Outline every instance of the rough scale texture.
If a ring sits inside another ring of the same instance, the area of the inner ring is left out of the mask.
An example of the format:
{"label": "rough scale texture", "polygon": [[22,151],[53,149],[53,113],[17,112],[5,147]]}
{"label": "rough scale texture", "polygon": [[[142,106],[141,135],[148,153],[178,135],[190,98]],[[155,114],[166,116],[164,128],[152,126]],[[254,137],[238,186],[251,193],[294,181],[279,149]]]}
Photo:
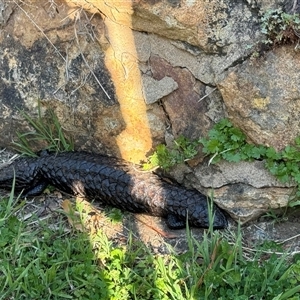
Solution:
{"label": "rough scale texture", "polygon": [[[0,170],[0,188],[11,189],[15,173],[16,180],[15,191],[23,191],[23,195],[30,196],[40,194],[48,184],[52,185],[65,192],[83,196],[89,199],[95,199],[118,208],[136,213],[146,213],[167,218],[169,227],[174,228],[183,228],[187,217],[191,226],[202,227],[208,227],[209,223],[207,197],[195,190],[189,190],[178,185],[166,182],[156,175],[148,172],[141,171],[138,166],[116,158],[83,152],[67,152],[58,154],[44,153],[38,158],[20,158]],[[218,208],[214,205],[214,228],[224,228],[227,224],[226,218]]]}

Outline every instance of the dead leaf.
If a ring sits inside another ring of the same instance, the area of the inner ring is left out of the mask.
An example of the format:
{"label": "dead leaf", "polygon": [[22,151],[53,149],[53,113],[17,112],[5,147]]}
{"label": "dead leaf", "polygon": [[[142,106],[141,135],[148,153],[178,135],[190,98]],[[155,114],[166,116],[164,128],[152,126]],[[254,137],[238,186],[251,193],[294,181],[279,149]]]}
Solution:
{"label": "dead leaf", "polygon": [[70,200],[67,199],[62,202],[62,207],[63,209],[66,213],[70,226],[77,230],[82,231],[80,232],[84,231],[84,227],[80,219],[78,212],[76,212]]}
{"label": "dead leaf", "polygon": [[76,197],[76,206],[77,208],[80,212],[84,228],[92,235],[96,234],[99,229],[103,227],[104,220],[103,215],[100,211],[95,208],[92,204],[80,197]]}

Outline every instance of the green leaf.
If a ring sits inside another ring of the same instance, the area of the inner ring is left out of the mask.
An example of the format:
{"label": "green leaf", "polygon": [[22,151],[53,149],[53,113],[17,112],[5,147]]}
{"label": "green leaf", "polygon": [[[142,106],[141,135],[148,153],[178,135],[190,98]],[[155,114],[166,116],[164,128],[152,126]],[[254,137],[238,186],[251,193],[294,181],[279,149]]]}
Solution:
{"label": "green leaf", "polygon": [[233,127],[232,123],[226,118],[225,118],[221,120],[214,126],[218,131],[221,131],[226,128],[230,128]]}
{"label": "green leaf", "polygon": [[265,155],[267,150],[266,149],[264,146],[253,146],[251,153],[251,156],[256,159],[260,159],[261,158]]}
{"label": "green leaf", "polygon": [[298,173],[293,173],[292,175],[294,180],[296,181],[299,186],[300,184],[300,172],[296,172]]}
{"label": "green leaf", "polygon": [[237,162],[241,161],[241,154],[238,152],[233,152],[229,151],[222,154],[222,156],[223,158],[230,162]]}
{"label": "green leaf", "polygon": [[219,152],[221,149],[221,144],[218,140],[214,139],[210,140],[207,144],[206,148],[208,152],[209,153],[211,154]]}
{"label": "green leaf", "polygon": [[299,150],[292,146],[289,145],[285,147],[284,151],[282,151],[282,157],[288,159],[293,159],[295,155]]}
{"label": "green leaf", "polygon": [[288,207],[295,207],[300,205],[300,200],[296,200],[298,201],[291,201],[288,203]]}
{"label": "green leaf", "polygon": [[209,135],[210,140],[214,139],[216,140],[223,141],[225,140],[225,136],[224,133],[214,128],[210,130],[208,135]]}
{"label": "green leaf", "polygon": [[270,159],[277,160],[281,159],[281,154],[276,151],[273,147],[268,147],[266,151],[266,157]]}
{"label": "green leaf", "polygon": [[231,137],[230,135],[231,140],[236,141],[244,141],[246,137],[242,131],[240,129],[236,128],[232,128],[230,131]]}

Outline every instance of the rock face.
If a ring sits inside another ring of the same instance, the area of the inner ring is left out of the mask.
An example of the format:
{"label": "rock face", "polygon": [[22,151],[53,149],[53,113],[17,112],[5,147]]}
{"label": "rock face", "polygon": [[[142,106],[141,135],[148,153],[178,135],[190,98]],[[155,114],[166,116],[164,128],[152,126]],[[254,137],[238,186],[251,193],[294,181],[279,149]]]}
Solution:
{"label": "rock face", "polygon": [[[11,147],[11,142],[16,139],[16,132],[28,131],[29,127],[20,113],[22,109],[34,118],[39,104],[43,115],[51,108],[55,111],[67,135],[73,137],[76,148],[119,156],[137,163],[144,159],[158,143],[169,142],[180,134],[192,139],[205,136],[214,123],[226,116],[236,125],[241,128],[253,143],[269,145],[281,150],[299,134],[299,84],[300,58],[296,45],[279,45],[262,53],[259,58],[253,58],[264,39],[260,25],[260,15],[271,9],[281,8],[293,13],[299,10],[298,4],[277,0],[262,1],[200,0],[133,0],[129,1],[43,0],[8,1],[0,0],[0,113],[1,147]],[[215,201],[234,218],[245,222],[272,208],[286,205],[292,188],[282,185],[266,172],[261,162],[233,164],[223,163],[208,167],[206,160],[198,161],[176,168],[174,176],[182,183],[208,193],[213,189]]]}
{"label": "rock face", "polygon": [[228,114],[235,124],[246,132],[248,137],[256,144],[263,144],[274,147],[279,150],[283,149],[287,144],[291,144],[296,137],[300,134],[300,121],[298,117],[300,110],[300,82],[299,78],[300,66],[300,53],[294,50],[295,45],[283,46],[267,53],[262,57],[254,61],[247,61],[240,65],[236,68],[230,69],[224,80],[218,83],[219,90],[221,91]]}
{"label": "rock face", "polygon": [[[68,16],[68,7],[63,3],[58,7],[47,7],[47,9],[37,9],[41,3],[45,5],[47,1],[21,6],[14,6],[14,10],[0,34],[1,48],[0,52],[1,60],[1,73],[0,86],[2,147],[7,147],[15,137],[16,131],[23,130],[24,123],[18,112],[22,109],[34,115],[37,111],[38,99],[43,104],[45,109],[50,106],[55,109],[67,132],[75,136],[75,141],[79,144],[92,146],[99,149],[99,142],[92,141],[96,133],[100,141],[104,139],[105,131],[114,136],[124,128],[124,122],[118,106],[114,85],[105,65],[103,52],[97,43],[87,40],[96,35],[100,39],[104,38],[103,23],[99,15],[90,22],[86,19],[76,24]],[[74,37],[74,30],[79,31],[84,28],[85,32],[78,36]],[[97,131],[97,125],[103,129]],[[103,118],[98,117],[104,112]],[[108,146],[114,148],[111,142]]]}
{"label": "rock face", "polygon": [[202,164],[195,168],[194,175],[196,178],[194,188],[204,188],[208,194],[212,194],[215,201],[219,206],[224,208],[236,219],[244,223],[259,216],[270,209],[277,209],[287,206],[290,196],[293,191],[293,186],[285,186],[275,178],[265,169],[263,161],[247,162],[242,162],[234,164],[223,161],[215,165]]}

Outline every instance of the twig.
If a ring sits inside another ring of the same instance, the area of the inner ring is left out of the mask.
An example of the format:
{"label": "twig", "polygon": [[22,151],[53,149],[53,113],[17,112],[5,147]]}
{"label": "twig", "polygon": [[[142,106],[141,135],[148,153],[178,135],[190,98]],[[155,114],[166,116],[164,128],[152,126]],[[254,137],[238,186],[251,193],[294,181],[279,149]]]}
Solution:
{"label": "twig", "polygon": [[276,241],[276,243],[283,244],[289,241],[298,238],[296,237],[300,237],[300,234],[296,234],[298,235],[293,236],[282,241]]}
{"label": "twig", "polygon": [[140,218],[137,216],[135,216],[135,219],[149,228],[161,235],[162,237],[170,239],[175,238],[177,238],[177,235],[172,234],[159,229],[159,228],[152,226],[144,221]]}
{"label": "twig", "polygon": [[34,25],[43,35],[45,37],[55,50],[66,63],[66,59],[65,58],[60,52],[57,48],[48,37],[44,32],[40,26],[39,28],[39,26],[29,15],[15,0],[12,1],[18,6],[18,8],[22,10],[22,11],[27,17]]}
{"label": "twig", "polygon": [[293,7],[292,6],[292,10],[295,14],[296,7],[297,5],[297,1],[299,0],[294,0]]}
{"label": "twig", "polygon": [[198,102],[199,102],[206,98],[207,97],[217,89],[218,88],[215,88],[207,94],[203,96],[203,97],[198,100]]}
{"label": "twig", "polygon": [[76,40],[76,42],[83,60],[91,73],[95,79],[98,84],[101,88],[107,97],[108,99],[112,99],[111,98],[106,91],[98,79],[93,70],[90,66],[85,57],[81,48],[78,37],[76,28],[76,24],[80,17],[79,18],[80,13],[78,12],[76,12],[76,16],[74,26],[74,32]]}
{"label": "twig", "polygon": [[20,156],[19,154],[15,154],[6,161],[0,164],[0,169],[1,169],[9,165],[16,159]]}
{"label": "twig", "polygon": [[79,86],[78,86],[73,90],[71,90],[73,91],[69,94],[72,95],[79,89],[86,84],[86,82],[90,74],[89,72],[88,74],[84,75],[84,79],[83,77]]}
{"label": "twig", "polygon": [[255,253],[259,252],[267,254],[285,255],[288,254],[286,255],[292,256],[296,254],[299,254],[300,253],[300,249],[299,251],[287,252],[283,252],[271,251],[256,249],[250,248],[243,246],[242,245],[242,249],[243,249],[250,252]]}

